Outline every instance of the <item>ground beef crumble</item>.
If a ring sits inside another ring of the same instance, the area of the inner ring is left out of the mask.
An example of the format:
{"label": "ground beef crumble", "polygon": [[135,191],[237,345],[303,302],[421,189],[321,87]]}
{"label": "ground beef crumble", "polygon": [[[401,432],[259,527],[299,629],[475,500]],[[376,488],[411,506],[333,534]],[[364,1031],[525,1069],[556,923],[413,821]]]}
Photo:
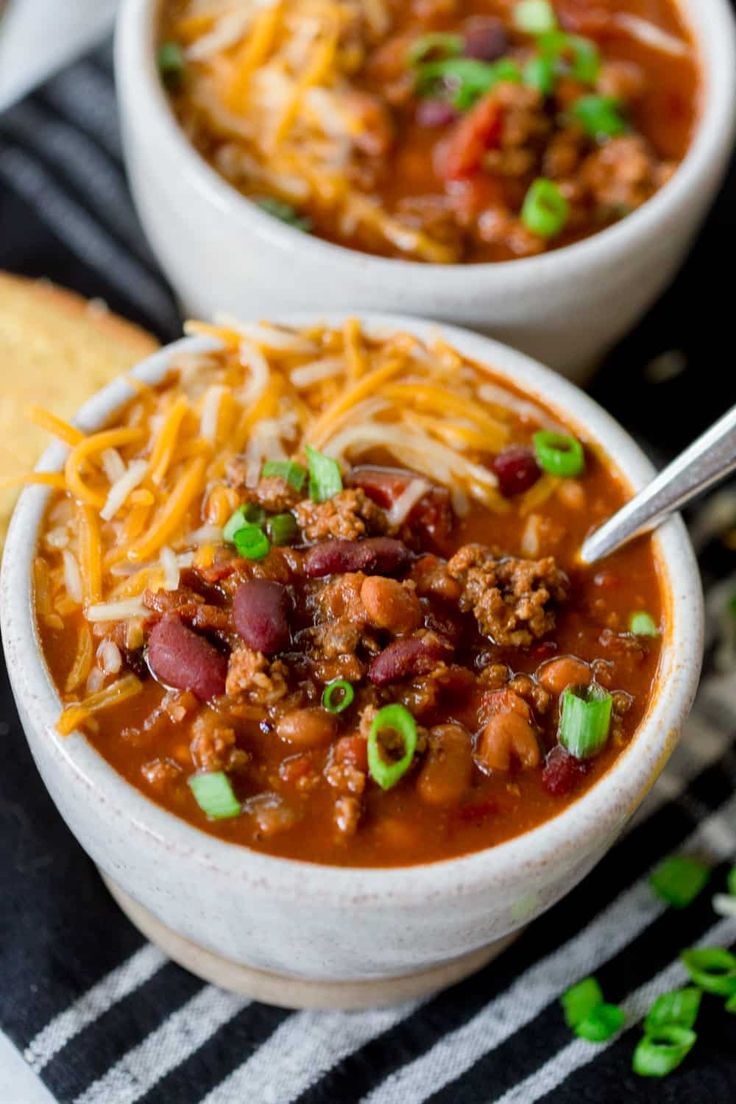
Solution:
{"label": "ground beef crumble", "polygon": [[557,567],[553,557],[546,557],[539,561],[498,557],[485,545],[472,544],[462,547],[447,564],[449,574],[463,585],[459,606],[464,611],[473,613],[481,631],[499,645],[519,647],[527,646],[553,629],[555,623],[554,604],[565,600],[568,590],[568,578]]}
{"label": "ground beef crumble", "polygon": [[294,513],[302,533],[308,540],[317,542],[329,539],[355,540],[361,537],[386,534],[389,527],[385,512],[359,488],[348,488],[322,504],[304,498],[295,506]]}
{"label": "ground beef crumble", "polygon": [[240,646],[231,653],[228,669],[226,688],[227,696],[236,698],[243,696],[250,702],[257,705],[269,706],[283,698],[287,692],[287,667],[280,659],[270,661],[266,656],[245,646]]}

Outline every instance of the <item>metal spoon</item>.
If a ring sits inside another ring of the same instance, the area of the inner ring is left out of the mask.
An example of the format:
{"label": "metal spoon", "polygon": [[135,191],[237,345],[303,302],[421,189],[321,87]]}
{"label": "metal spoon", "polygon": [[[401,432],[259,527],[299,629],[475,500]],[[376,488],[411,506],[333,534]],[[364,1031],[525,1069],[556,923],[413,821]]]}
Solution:
{"label": "metal spoon", "polygon": [[593,564],[614,551],[637,535],[655,528],[669,515],[736,470],[736,405],[729,411],[666,468],[645,488],[585,540],[580,555],[584,563]]}

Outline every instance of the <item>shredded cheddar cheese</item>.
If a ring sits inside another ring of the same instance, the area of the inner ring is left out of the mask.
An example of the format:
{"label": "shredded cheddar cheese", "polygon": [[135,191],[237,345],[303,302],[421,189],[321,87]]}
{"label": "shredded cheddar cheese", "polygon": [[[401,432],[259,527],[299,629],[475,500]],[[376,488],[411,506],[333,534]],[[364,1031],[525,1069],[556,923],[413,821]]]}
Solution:
{"label": "shredded cheddar cheese", "polygon": [[[408,333],[374,337],[353,318],[339,327],[313,325],[307,329],[225,319],[217,325],[189,323],[186,330],[214,339],[213,349],[174,358],[161,384],[136,393],[111,427],[88,435],[66,434],[70,450],[62,473],[35,473],[28,478],[50,486],[49,526],[33,571],[38,622],[53,632],[68,618],[79,619],[77,641],[65,685],[65,694],[88,696],[69,704],[59,728],[68,733],[81,724],[94,725],[94,713],[139,691],[137,680],[116,680],[115,648],[145,639],[147,591],[179,589],[185,568],[207,569],[224,555],[223,529],[243,499],[243,488],[257,485],[266,460],[294,460],[304,465],[307,442],[343,465],[391,461],[415,473],[388,513],[392,523],[399,526],[434,483],[448,488],[456,514],[464,516],[474,501],[499,514],[513,510],[532,519],[545,498],[558,492],[560,481],[547,474],[513,504],[501,495],[490,459],[511,440],[511,422],[521,414],[530,431],[545,424],[543,412],[512,395],[504,406],[505,392],[436,335],[424,342]],[[526,547],[534,547],[537,522],[529,521]],[[67,431],[48,418],[46,428],[57,436]]]}

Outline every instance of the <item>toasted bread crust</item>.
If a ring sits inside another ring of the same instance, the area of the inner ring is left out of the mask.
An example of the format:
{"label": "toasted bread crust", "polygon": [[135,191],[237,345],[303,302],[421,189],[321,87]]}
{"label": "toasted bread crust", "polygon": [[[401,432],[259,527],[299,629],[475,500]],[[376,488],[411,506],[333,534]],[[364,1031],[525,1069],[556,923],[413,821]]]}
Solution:
{"label": "toasted bread crust", "polygon": [[[82,296],[53,284],[0,272],[0,480],[28,473],[49,441],[43,431],[29,424],[22,414],[29,403],[38,403],[62,417],[70,418],[84,401],[113,378],[126,371],[157,349],[157,340],[141,328],[111,313],[103,303],[85,300]],[[17,488],[0,488],[0,546],[17,496]]]}

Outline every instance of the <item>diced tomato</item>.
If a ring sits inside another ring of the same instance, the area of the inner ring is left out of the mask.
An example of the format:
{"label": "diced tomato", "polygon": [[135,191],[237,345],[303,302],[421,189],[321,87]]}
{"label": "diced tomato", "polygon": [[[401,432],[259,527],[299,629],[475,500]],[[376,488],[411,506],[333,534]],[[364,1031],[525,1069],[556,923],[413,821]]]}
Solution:
{"label": "diced tomato", "polygon": [[484,154],[495,145],[500,135],[501,127],[501,108],[492,93],[479,100],[471,110],[462,118],[444,144],[436,167],[439,175],[446,180],[460,180],[471,176],[481,168]]}

